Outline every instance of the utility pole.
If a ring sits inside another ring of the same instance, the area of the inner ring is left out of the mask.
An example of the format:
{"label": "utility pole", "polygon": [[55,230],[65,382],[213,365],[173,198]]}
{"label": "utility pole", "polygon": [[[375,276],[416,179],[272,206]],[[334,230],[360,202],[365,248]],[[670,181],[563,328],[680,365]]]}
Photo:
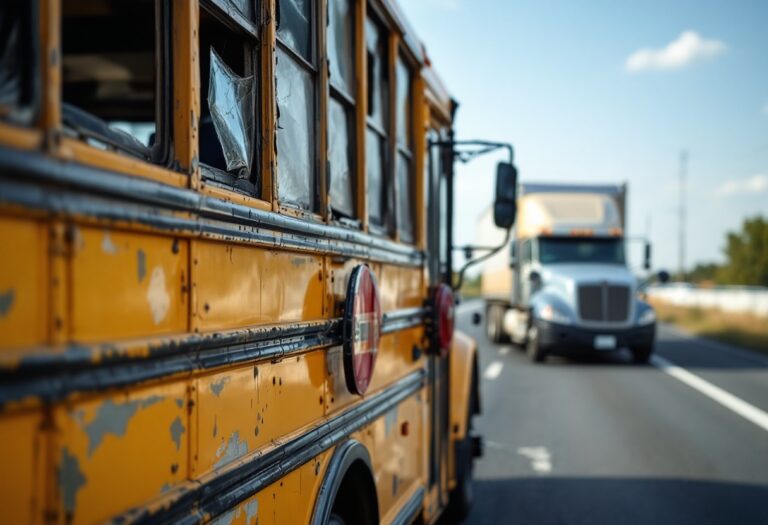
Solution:
{"label": "utility pole", "polygon": [[685,281],[686,247],[686,180],[687,174],[688,152],[683,149],[680,154],[680,163],[679,180],[680,184],[679,223],[679,261],[678,280]]}

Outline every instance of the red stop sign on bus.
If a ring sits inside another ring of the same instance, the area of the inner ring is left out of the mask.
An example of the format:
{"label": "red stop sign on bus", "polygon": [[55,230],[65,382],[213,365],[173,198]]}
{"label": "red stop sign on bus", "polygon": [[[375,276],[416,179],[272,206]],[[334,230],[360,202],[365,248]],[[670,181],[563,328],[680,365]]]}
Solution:
{"label": "red stop sign on bus", "polygon": [[351,392],[361,395],[366,392],[371,382],[381,338],[382,316],[378,290],[375,277],[368,266],[362,265],[353,268],[348,285],[343,322],[344,369],[348,388]]}

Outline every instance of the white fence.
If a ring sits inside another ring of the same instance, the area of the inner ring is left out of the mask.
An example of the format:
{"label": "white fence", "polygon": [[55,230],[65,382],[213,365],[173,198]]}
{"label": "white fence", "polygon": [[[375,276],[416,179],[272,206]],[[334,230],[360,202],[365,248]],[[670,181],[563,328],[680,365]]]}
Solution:
{"label": "white fence", "polygon": [[691,286],[672,285],[652,286],[647,291],[649,297],[658,299],[674,305],[690,307],[712,308],[731,313],[748,313],[762,317],[768,317],[768,288],[757,287],[726,286],[710,288],[698,288]]}

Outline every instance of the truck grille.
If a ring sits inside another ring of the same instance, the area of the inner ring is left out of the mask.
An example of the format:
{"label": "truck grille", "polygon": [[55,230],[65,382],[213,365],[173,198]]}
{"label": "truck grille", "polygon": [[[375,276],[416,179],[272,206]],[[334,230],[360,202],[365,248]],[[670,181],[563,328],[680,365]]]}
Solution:
{"label": "truck grille", "polygon": [[579,287],[578,294],[579,311],[582,319],[586,321],[609,322],[623,322],[627,320],[629,313],[629,306],[630,292],[629,287],[622,285],[612,285],[606,283],[595,285],[583,285]]}

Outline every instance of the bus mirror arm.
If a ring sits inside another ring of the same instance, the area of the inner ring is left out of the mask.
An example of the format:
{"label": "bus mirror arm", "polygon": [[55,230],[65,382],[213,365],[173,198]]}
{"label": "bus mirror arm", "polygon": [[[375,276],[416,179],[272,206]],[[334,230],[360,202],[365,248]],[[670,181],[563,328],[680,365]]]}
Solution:
{"label": "bus mirror arm", "polygon": [[473,266],[490,258],[503,249],[508,246],[511,236],[512,229],[511,227],[506,230],[505,238],[503,242],[497,246],[493,247],[473,246],[453,246],[452,250],[460,250],[465,252],[465,254],[470,254],[475,250],[489,252],[474,259],[469,260],[463,265],[459,271],[458,280],[454,285],[452,282],[452,287],[455,291],[459,291],[463,284],[465,271]]}

